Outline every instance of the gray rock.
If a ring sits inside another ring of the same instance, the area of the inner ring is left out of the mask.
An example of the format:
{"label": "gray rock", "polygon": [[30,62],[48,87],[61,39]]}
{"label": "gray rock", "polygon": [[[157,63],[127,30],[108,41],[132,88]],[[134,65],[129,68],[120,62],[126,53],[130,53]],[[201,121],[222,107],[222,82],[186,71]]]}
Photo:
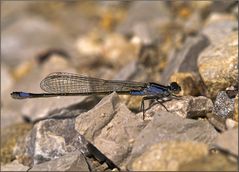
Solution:
{"label": "gray rock", "polygon": [[220,40],[224,39],[230,35],[238,26],[237,21],[235,17],[231,15],[216,13],[211,13],[206,22],[204,27],[202,31],[202,35],[203,34],[210,40],[210,44],[213,45],[217,45]]}
{"label": "gray rock", "polygon": [[206,115],[208,120],[217,130],[221,131],[225,131],[227,129],[226,124],[226,119],[222,117],[217,115],[216,113],[212,112],[213,113],[209,113]]}
{"label": "gray rock", "polygon": [[118,26],[117,31],[121,32],[122,33],[128,34],[133,32],[135,26],[140,23],[144,23],[148,25],[150,27],[157,22],[162,24],[169,21],[170,17],[170,15],[169,10],[164,2],[142,1],[135,1],[134,3],[133,1],[128,12],[128,16],[125,21],[124,21]]}
{"label": "gray rock", "polygon": [[[195,97],[189,96],[185,96],[178,100],[174,99],[170,101],[163,103],[168,110],[169,112],[174,113],[184,118],[193,118],[204,117],[208,114],[206,113],[212,112],[213,108],[213,104],[211,100],[203,96]],[[166,109],[160,104],[156,102],[157,104],[152,107],[152,108],[145,113],[145,116],[152,116],[158,112],[161,111],[166,111]]]}
{"label": "gray rock", "polygon": [[231,86],[236,85],[238,76],[237,63],[238,65],[238,36],[237,32],[232,32],[232,33],[220,41],[217,41],[217,43],[213,45],[206,48],[200,55],[197,63],[200,75],[206,87],[206,91],[205,94],[209,97],[215,98],[218,92],[226,89],[226,88]]}
{"label": "gray rock", "polygon": [[85,158],[83,154],[79,152],[73,152],[60,157],[56,159],[39,164],[33,166],[29,171],[90,171],[90,169],[88,167],[88,165]]}
{"label": "gray rock", "polygon": [[89,163],[92,168],[95,168],[95,165],[93,163],[93,159],[97,159],[98,166],[103,163],[106,163],[110,169],[118,168],[114,163],[103,154],[93,145],[88,141],[74,129],[75,125],[75,117],[69,117],[69,115],[66,115],[67,117],[60,118],[59,116],[53,116],[52,119],[47,119],[39,122],[35,124],[34,128],[32,130],[28,135],[24,141],[15,148],[14,154],[18,161],[26,165],[31,166],[37,164],[43,163],[47,161],[50,161],[65,155],[69,153],[77,150],[82,153],[86,156],[90,158]]}
{"label": "gray rock", "polygon": [[218,148],[223,150],[224,151],[228,152],[234,155],[238,156],[238,128],[234,128],[236,129],[232,129],[224,132],[217,137],[215,141],[215,144]]}
{"label": "gray rock", "polygon": [[68,44],[71,42],[67,36],[57,27],[42,18],[32,16],[27,18],[22,18],[16,21],[9,26],[2,32],[2,60],[8,64],[14,66],[24,59],[26,60],[35,56],[46,49],[53,48],[52,45],[55,47],[67,49],[72,45]]}
{"label": "gray rock", "polygon": [[169,81],[170,76],[174,73],[179,72],[196,72],[198,71],[197,66],[197,60],[199,55],[209,44],[209,42],[205,35],[200,34],[200,35],[193,37],[188,37],[185,42],[181,49],[179,51],[175,51],[170,58],[168,62],[169,65],[167,65],[162,74],[161,81],[162,83],[167,84]]}
{"label": "gray rock", "polygon": [[220,91],[222,92],[219,92],[214,103],[214,112],[219,116],[225,118],[231,118],[233,117],[234,109],[234,101],[235,101],[234,99],[229,97],[225,91]]}
{"label": "gray rock", "polygon": [[138,135],[145,125],[141,118],[129,111],[125,105],[119,102],[119,98],[116,93],[112,93],[112,94],[102,99],[100,103],[88,112],[84,113],[77,117],[76,122],[76,130],[87,138],[88,140],[96,145],[98,149],[117,164],[122,163],[128,155],[132,147],[134,140]]}
{"label": "gray rock", "polygon": [[17,159],[16,161],[15,159],[14,161],[10,163],[5,165],[1,165],[1,171],[27,171],[31,168],[30,167],[22,165],[23,164],[18,163]]}
{"label": "gray rock", "polygon": [[205,120],[199,120],[185,119],[175,114],[170,113],[161,111],[162,112],[155,113],[154,117],[138,136],[136,139],[132,149],[131,158],[137,157],[137,156],[145,151],[147,147],[157,143],[160,143],[166,141],[194,141],[208,144],[212,144],[218,135],[217,131]]}

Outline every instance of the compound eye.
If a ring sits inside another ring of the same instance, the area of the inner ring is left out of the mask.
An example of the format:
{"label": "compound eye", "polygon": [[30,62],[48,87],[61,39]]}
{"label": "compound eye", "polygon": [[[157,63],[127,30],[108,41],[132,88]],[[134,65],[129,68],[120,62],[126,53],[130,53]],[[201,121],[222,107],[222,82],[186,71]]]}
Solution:
{"label": "compound eye", "polygon": [[179,93],[181,91],[181,87],[175,82],[172,82],[170,85],[171,90],[176,93]]}

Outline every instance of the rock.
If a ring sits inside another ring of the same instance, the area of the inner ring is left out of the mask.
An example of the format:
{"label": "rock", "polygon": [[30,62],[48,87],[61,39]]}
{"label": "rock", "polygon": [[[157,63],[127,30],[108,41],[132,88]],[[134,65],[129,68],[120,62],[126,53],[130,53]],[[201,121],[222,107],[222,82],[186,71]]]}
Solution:
{"label": "rock", "polygon": [[212,12],[213,11],[214,13],[214,11],[223,13],[224,11],[224,13],[230,11],[233,7],[238,5],[239,4],[235,1],[229,1],[223,0],[225,1],[215,1],[212,3],[210,8]]}
{"label": "rock", "polygon": [[[14,153],[18,160],[23,163],[29,166],[58,158],[63,155],[67,154],[67,146],[72,139],[77,135],[77,133],[74,129],[74,119],[67,119],[61,120],[53,119],[49,119],[47,120],[41,121],[36,124],[35,125],[32,130],[27,136],[23,145],[19,145],[15,148],[15,152]],[[22,162],[23,160],[28,158],[30,160],[27,162]]]}
{"label": "rock", "polygon": [[203,35],[202,34],[192,37],[188,37],[185,42],[181,49],[179,51],[175,51],[170,58],[169,58],[167,67],[164,70],[162,74],[161,81],[164,84],[168,83],[169,81],[170,76],[178,72],[196,72],[198,71],[197,66],[197,60],[200,53],[207,47],[209,43],[207,38]]}
{"label": "rock", "polygon": [[213,155],[206,156],[196,160],[180,165],[178,169],[180,171],[237,171],[238,167],[236,160],[233,160],[229,158],[224,155],[220,154],[211,154]]}
{"label": "rock", "polygon": [[133,113],[129,111],[125,105],[119,102],[119,98],[116,93],[112,93],[112,94],[102,99],[99,104],[89,111],[80,115],[76,119],[76,130],[83,135],[99,149],[103,153],[108,157],[114,162],[118,164],[122,163],[128,155],[132,148],[132,144],[134,140],[138,135],[145,125],[143,122],[142,118],[137,117]]}
{"label": "rock", "polygon": [[234,110],[233,119],[237,121],[238,123],[238,94],[235,99]]}
{"label": "rock", "polygon": [[[131,5],[128,11],[128,14],[126,19],[118,26],[117,31],[121,33],[128,34],[132,34],[134,30],[136,25],[140,23],[145,23],[150,27],[148,28],[154,29],[152,25],[164,25],[164,24],[169,22],[170,18],[170,12],[167,6],[164,2],[158,2],[154,1],[149,2],[145,1],[136,1],[131,4]],[[141,11],[140,13],[138,12]]]}
{"label": "rock", "polygon": [[90,158],[88,163],[95,169],[95,163],[93,163],[93,160],[97,160],[97,166],[99,166],[105,162],[110,169],[119,168],[109,159],[103,154],[93,145],[88,141],[74,129],[75,125],[75,117],[69,117],[69,115],[62,116],[58,115],[58,116],[54,115],[51,119],[47,119],[37,122],[31,132],[27,136],[24,141],[20,143],[15,147],[14,154],[17,160],[22,163],[26,165],[31,166],[53,160],[61,157],[69,153],[76,151],[76,150],[84,154],[85,156]]}
{"label": "rock", "polygon": [[178,142],[173,141],[169,142],[164,142],[153,145],[148,149],[141,155],[132,161],[130,170],[135,171],[142,171],[140,170],[147,171],[177,171],[180,164],[192,161],[193,160],[198,159],[207,155],[208,153],[208,147],[206,144],[193,142]]}
{"label": "rock", "polygon": [[15,66],[20,63],[23,59],[28,60],[33,57],[37,54],[46,49],[51,48],[54,44],[54,47],[60,47],[66,49],[70,49],[70,39],[58,27],[53,25],[52,23],[48,22],[42,18],[30,15],[31,17],[20,18],[13,23],[5,29],[2,33],[2,58],[5,62],[11,66]]}
{"label": "rock", "polygon": [[82,153],[80,152],[73,152],[60,157],[56,159],[39,164],[33,166],[29,171],[90,171],[90,170],[86,161],[86,159]]}
{"label": "rock", "polygon": [[206,20],[202,33],[203,34],[210,40],[210,44],[213,45],[217,45],[219,41],[220,41],[226,38],[237,28],[238,28],[237,21],[235,17],[231,15],[216,13],[211,13],[207,20]]}
{"label": "rock", "polygon": [[[139,49],[139,45],[135,44],[132,42],[128,41],[125,37],[120,34],[114,33],[106,35],[103,35],[99,33],[95,32],[91,32],[87,35],[86,35],[79,37],[76,43],[77,48],[80,54],[89,57],[86,63],[90,64],[89,63],[90,60],[96,63],[101,63],[105,65],[106,64],[116,67],[120,67],[128,63],[134,59],[137,55],[137,53]],[[99,58],[100,56],[100,60],[99,62]]]}
{"label": "rock", "polygon": [[[186,97],[179,97],[181,98],[177,100],[175,99],[170,100],[172,101],[167,101],[164,103],[163,103],[168,110],[169,112],[174,113],[184,118],[193,118],[204,117],[208,114],[206,113],[212,112],[213,108],[213,104],[211,100],[207,98],[202,96],[196,97],[188,96],[184,96]],[[152,116],[156,113],[160,111],[166,111],[166,109],[160,104],[156,102],[154,103],[156,103],[150,110],[146,111],[145,116]]]}
{"label": "rock", "polygon": [[227,121],[225,122],[227,130],[228,129],[230,129],[238,127],[238,122],[233,120],[229,118],[225,120]]}
{"label": "rock", "polygon": [[1,163],[6,164],[6,163],[10,163],[14,158],[13,151],[14,153],[14,148],[18,142],[20,142],[30,130],[31,130],[32,126],[31,124],[21,123],[16,123],[2,128],[2,131],[5,131],[1,133]]}
{"label": "rock", "polygon": [[198,59],[198,67],[200,75],[207,89],[206,94],[208,96],[213,98],[216,97],[217,93],[222,90],[226,89],[228,87],[236,84],[238,76],[237,63],[238,65],[238,36],[237,32],[233,32],[233,33],[224,39],[223,39],[215,45],[210,46],[206,50],[201,53]]}
{"label": "rock", "polygon": [[17,159],[16,161],[15,159],[14,161],[10,163],[5,165],[1,165],[1,171],[27,171],[31,168],[30,167],[22,165],[23,164],[18,163]]}
{"label": "rock", "polygon": [[236,129],[232,129],[224,132],[217,137],[215,141],[215,145],[220,149],[224,151],[228,152],[234,155],[238,156],[238,128],[234,128]]}
{"label": "rock", "polygon": [[213,112],[211,113],[209,113],[206,115],[208,120],[217,130],[221,131],[225,131],[227,129],[226,124],[226,119],[220,116],[219,116]]}
{"label": "rock", "polygon": [[217,131],[205,120],[199,120],[185,119],[175,114],[170,113],[162,111],[155,114],[153,118],[144,129],[143,129],[135,140],[132,151],[131,155],[131,159],[133,159],[144,152],[145,152],[146,148],[154,144],[159,143],[166,141],[195,141],[208,144],[212,144],[218,135]]}
{"label": "rock", "polygon": [[198,82],[195,75],[193,73],[185,72],[177,72],[179,73],[174,73],[170,78],[170,82],[177,82],[180,86],[182,90],[181,89],[180,95],[184,95],[198,96],[200,93],[198,85]]}
{"label": "rock", "polygon": [[222,92],[219,92],[214,103],[214,112],[219,116],[225,118],[231,118],[233,117],[234,109],[234,101],[235,101],[234,99],[229,97],[225,91],[220,91]]}

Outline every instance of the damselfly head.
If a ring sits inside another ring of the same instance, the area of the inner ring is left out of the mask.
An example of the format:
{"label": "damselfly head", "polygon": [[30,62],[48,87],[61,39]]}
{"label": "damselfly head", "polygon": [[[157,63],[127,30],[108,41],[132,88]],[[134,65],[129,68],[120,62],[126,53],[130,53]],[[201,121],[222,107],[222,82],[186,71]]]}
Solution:
{"label": "damselfly head", "polygon": [[181,91],[181,87],[175,82],[171,82],[173,83],[170,83],[169,88],[172,93],[177,94]]}

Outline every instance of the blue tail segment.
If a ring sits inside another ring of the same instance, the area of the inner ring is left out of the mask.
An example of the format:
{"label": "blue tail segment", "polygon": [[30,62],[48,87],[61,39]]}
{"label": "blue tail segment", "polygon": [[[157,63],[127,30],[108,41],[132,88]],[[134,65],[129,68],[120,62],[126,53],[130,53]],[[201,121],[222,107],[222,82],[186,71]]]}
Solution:
{"label": "blue tail segment", "polygon": [[140,95],[138,96],[142,95],[145,95],[144,91],[136,90],[132,90],[131,92],[130,90],[130,95],[137,95],[135,96]]}
{"label": "blue tail segment", "polygon": [[31,97],[30,93],[24,92],[12,92],[11,94],[12,98],[17,99],[22,99]]}

